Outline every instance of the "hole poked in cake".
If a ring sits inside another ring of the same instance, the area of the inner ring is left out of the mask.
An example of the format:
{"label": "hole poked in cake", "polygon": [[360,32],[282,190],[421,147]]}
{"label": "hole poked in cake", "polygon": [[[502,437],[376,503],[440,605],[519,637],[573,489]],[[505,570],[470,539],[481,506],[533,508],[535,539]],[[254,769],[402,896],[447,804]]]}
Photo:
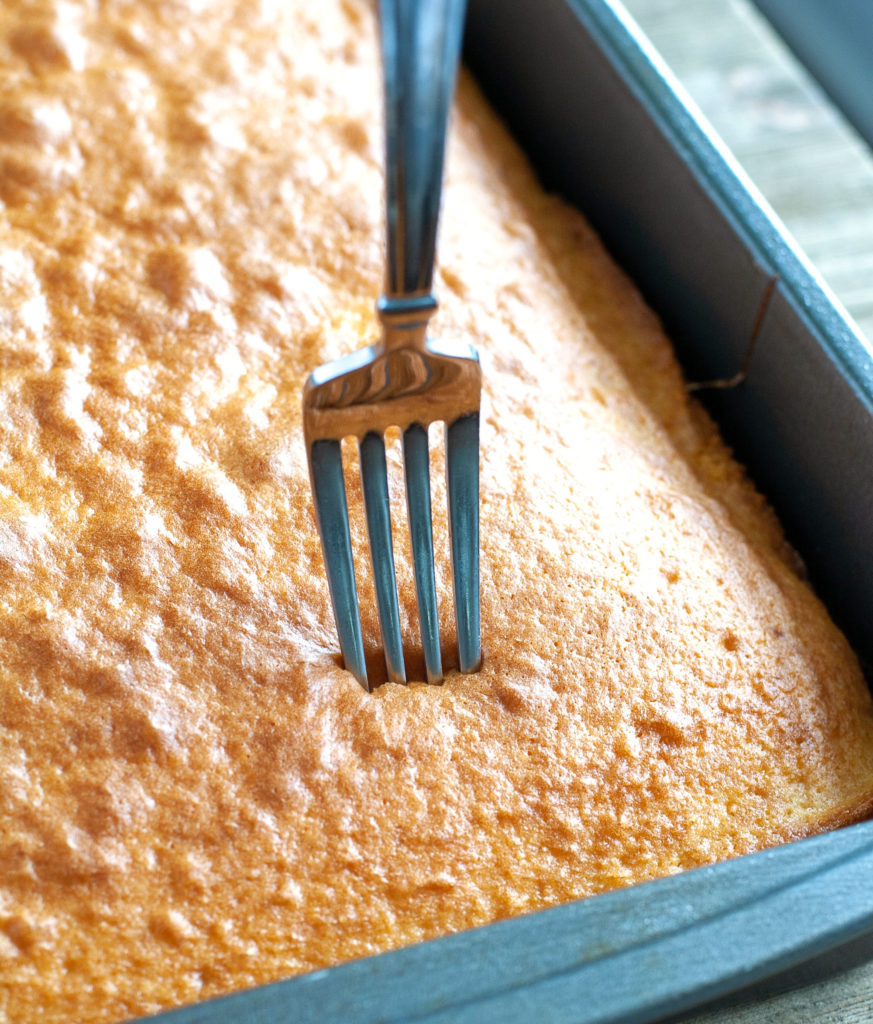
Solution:
{"label": "hole poked in cake", "polygon": [[[371,692],[389,681],[381,643],[365,641],[364,651],[369,683]],[[426,682],[425,662],[421,645],[415,642],[409,642],[402,647],[407,679],[407,684]],[[455,639],[452,634],[447,643],[441,643],[442,664],[446,674],[457,670],[459,666]],[[333,658],[339,667],[343,667],[342,656],[338,651]]]}

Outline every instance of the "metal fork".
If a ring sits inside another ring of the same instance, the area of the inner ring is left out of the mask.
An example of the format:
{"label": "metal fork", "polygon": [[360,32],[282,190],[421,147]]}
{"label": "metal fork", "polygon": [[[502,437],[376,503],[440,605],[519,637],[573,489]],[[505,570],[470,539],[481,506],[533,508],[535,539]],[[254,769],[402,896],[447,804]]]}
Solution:
{"label": "metal fork", "polygon": [[436,421],[445,423],[447,482],[459,668],[464,674],[477,670],[480,660],[479,556],[479,421],[481,371],[476,350],[468,344],[450,344],[427,337],[427,324],[437,305],[432,284],[448,115],[457,72],[465,0],[380,0],[380,29],[385,87],[387,264],[384,293],[376,304],[383,332],[380,342],[315,369],[305,384],[303,403],[304,430],[317,521],[344,664],[369,690],[357,597],[340,442],[348,436],[357,437],[371,559],[388,680],[406,683],[393,552],[384,440],[387,427],[401,428],[409,524],[420,629],[428,683],[443,680],[435,581],[427,426]]}

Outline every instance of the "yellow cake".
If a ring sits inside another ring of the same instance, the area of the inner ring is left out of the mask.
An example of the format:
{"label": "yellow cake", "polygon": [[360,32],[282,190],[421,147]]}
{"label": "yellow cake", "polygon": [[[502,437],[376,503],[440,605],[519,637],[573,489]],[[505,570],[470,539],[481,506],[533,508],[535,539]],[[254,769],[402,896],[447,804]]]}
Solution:
{"label": "yellow cake", "polygon": [[[468,81],[460,84],[441,234],[437,332],[479,346],[485,374],[482,426],[483,670],[436,687],[383,685],[369,695],[341,667],[311,505],[300,418],[301,382],[314,366],[376,339],[382,229],[380,97],[372,14],[365,2],[198,0],[7,0],[0,8],[0,900],[0,1018],[13,1022],[114,1022],[755,850],[866,815],[873,795],[873,707],[854,656],[802,579],[774,519],[687,393],[658,323],[579,216],[539,190],[522,158]],[[447,657],[453,645],[443,486],[435,444],[437,575]],[[410,567],[400,558],[401,608],[413,668],[416,618]],[[379,641],[371,591],[362,578],[365,640],[375,664]],[[366,566],[359,489],[350,492],[359,564]]]}

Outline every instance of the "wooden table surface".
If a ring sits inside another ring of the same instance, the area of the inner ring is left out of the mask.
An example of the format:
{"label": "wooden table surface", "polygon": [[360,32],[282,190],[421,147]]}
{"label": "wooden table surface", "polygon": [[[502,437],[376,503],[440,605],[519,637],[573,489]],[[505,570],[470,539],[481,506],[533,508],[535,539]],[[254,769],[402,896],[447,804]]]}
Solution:
{"label": "wooden table surface", "polygon": [[829,101],[748,0],[623,0],[625,5],[735,156],[869,340],[873,338],[873,153]]}
{"label": "wooden table surface", "polygon": [[[624,4],[657,48],[688,93],[725,142],[868,339],[873,340],[873,153],[831,104],[748,0],[624,0]],[[810,983],[801,974],[798,988],[684,1018],[690,1024],[870,1024],[873,1020],[873,960],[844,967],[837,958],[834,975]]]}
{"label": "wooden table surface", "polygon": [[683,1024],[869,1024],[873,1019],[873,964],[867,963],[838,974],[832,978],[763,999],[756,999],[725,1009],[695,1015],[684,1019]]}

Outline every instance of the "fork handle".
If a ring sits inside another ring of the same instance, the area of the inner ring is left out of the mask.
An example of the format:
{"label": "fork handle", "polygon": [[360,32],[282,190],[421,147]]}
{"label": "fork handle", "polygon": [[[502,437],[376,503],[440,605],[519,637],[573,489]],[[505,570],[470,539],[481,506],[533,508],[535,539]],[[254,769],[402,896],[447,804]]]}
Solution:
{"label": "fork handle", "polygon": [[432,285],[448,117],[456,79],[466,0],[380,0],[379,7],[385,95],[387,257],[385,291],[378,308],[386,328],[386,339],[394,322],[417,320],[426,323],[436,306]]}

